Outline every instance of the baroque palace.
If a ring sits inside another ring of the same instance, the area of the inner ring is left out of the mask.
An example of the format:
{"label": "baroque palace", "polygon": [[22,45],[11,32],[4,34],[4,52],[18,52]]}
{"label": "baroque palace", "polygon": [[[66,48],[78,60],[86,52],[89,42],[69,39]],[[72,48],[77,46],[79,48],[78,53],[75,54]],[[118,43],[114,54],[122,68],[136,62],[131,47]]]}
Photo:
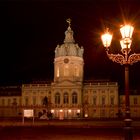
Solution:
{"label": "baroque palace", "polygon": [[[75,42],[73,35],[73,31],[71,28],[69,21],[69,25],[65,33],[65,37],[63,45],[59,45],[55,48],[54,69],[54,79],[52,83],[42,82],[38,82],[26,84],[22,84],[21,86],[14,86],[0,87],[0,117],[21,117],[24,109],[34,109],[34,117],[41,117],[46,114],[49,117],[56,119],[63,119],[86,118],[116,118],[120,115],[124,114],[124,104],[125,95],[119,95],[118,84],[117,82],[104,81],[96,82],[98,81],[92,82],[83,82],[84,71],[83,66],[84,68],[84,62],[83,58],[84,48],[79,46]],[[130,95],[131,113],[133,117],[140,117],[140,95]]]}

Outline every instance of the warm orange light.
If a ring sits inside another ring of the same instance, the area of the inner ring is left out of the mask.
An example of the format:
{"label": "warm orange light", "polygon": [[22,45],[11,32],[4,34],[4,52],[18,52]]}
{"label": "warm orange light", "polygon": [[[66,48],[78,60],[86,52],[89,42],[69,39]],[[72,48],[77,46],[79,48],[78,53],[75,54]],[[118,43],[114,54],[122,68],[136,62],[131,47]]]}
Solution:
{"label": "warm orange light", "polygon": [[[130,38],[129,40],[125,41],[127,40],[121,40],[120,43],[122,49],[126,49],[126,48],[130,49],[132,42],[132,40]],[[126,44],[126,42],[127,42],[127,43]]]}
{"label": "warm orange light", "polygon": [[132,39],[131,38],[133,33],[134,27],[130,25],[125,25],[121,27],[120,30],[121,34],[123,39],[128,38]]}
{"label": "warm orange light", "polygon": [[88,114],[87,114],[84,115],[86,119],[88,116]]}
{"label": "warm orange light", "polygon": [[103,42],[104,47],[109,47],[111,45],[112,37],[112,36],[108,31],[107,29],[106,33],[101,36],[102,44]]}
{"label": "warm orange light", "polygon": [[54,113],[54,110],[52,108],[51,113]]}
{"label": "warm orange light", "polygon": [[79,110],[78,108],[77,113],[80,113],[80,109]]}
{"label": "warm orange light", "polygon": [[132,40],[131,40],[134,28],[133,26],[129,25],[125,25],[121,27],[120,30],[122,36],[122,40],[120,42],[122,50],[123,49],[127,49],[125,48],[130,49],[132,42]]}
{"label": "warm orange light", "polygon": [[63,110],[61,109],[58,111],[63,112]]}

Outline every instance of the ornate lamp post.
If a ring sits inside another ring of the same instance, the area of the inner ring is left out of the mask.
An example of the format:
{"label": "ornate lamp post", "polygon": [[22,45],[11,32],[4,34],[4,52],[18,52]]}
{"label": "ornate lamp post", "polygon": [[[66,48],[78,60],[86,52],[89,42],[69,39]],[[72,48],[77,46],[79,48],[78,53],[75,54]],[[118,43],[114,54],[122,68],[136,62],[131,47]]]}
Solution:
{"label": "ornate lamp post", "polygon": [[133,26],[129,25],[125,25],[121,27],[120,30],[122,37],[121,41],[120,39],[121,51],[123,53],[119,54],[113,54],[109,53],[109,48],[111,44],[112,39],[112,35],[109,32],[107,28],[106,32],[101,37],[103,44],[106,49],[106,53],[109,59],[110,59],[114,62],[118,63],[122,65],[124,65],[125,69],[125,120],[124,118],[125,126],[124,128],[125,132],[125,140],[133,140],[132,130],[131,123],[132,121],[130,115],[130,109],[129,92],[129,65],[133,65],[132,64],[137,62],[140,61],[140,54],[135,54],[137,53],[131,54],[130,55],[132,40],[132,36],[134,28]]}

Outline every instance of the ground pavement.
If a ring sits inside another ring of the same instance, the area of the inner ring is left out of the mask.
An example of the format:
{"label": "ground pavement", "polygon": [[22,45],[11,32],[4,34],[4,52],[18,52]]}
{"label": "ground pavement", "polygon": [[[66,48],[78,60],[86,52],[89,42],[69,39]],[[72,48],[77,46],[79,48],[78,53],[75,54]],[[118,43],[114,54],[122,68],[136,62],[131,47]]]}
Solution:
{"label": "ground pavement", "polygon": [[[2,119],[1,117],[0,122],[0,140],[124,140],[124,131],[123,133],[124,124],[123,120],[87,120],[83,119],[77,120],[43,120],[35,119],[34,122],[32,118],[29,119],[25,118],[24,122],[24,124],[22,119],[14,119],[8,118]],[[140,140],[140,132],[139,134],[140,126],[140,121],[137,120],[132,122],[134,140]]]}

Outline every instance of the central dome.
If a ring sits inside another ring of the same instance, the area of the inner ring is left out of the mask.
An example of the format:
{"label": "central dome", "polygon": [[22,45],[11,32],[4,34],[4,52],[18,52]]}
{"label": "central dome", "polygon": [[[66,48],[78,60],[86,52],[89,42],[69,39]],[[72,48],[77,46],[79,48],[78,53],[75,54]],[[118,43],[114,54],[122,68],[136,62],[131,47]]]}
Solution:
{"label": "central dome", "polygon": [[65,35],[64,44],[60,45],[57,45],[56,49],[55,50],[55,57],[66,56],[72,56],[83,57],[83,51],[84,51],[83,47],[79,47],[77,43],[76,45],[74,38],[73,37],[73,31],[70,26],[70,23],[69,25],[66,31],[65,30]]}

